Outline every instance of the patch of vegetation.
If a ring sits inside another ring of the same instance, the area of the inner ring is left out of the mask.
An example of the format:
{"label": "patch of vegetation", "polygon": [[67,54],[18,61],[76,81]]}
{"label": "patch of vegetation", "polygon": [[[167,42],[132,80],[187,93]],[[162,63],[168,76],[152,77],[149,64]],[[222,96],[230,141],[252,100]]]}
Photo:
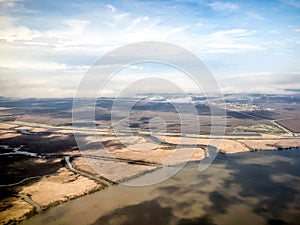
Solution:
{"label": "patch of vegetation", "polygon": [[283,134],[283,131],[279,128],[274,125],[266,124],[256,124],[249,127],[238,127],[240,131],[245,132],[253,132],[257,133],[272,134]]}

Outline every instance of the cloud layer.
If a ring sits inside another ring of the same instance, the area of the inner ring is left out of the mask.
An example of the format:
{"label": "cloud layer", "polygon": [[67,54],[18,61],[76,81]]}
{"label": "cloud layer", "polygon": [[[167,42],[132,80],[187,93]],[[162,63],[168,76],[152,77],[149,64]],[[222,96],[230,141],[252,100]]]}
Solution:
{"label": "cloud layer", "polygon": [[[108,3],[90,0],[82,4],[80,0],[72,1],[50,1],[0,0],[0,95],[18,97],[73,97],[81,78],[87,70],[99,57],[115,48],[126,44],[143,41],[164,41],[176,44],[189,50],[201,58],[213,73],[224,91],[239,92],[244,90],[243,83],[253,85],[246,90],[260,92],[282,92],[286,89],[293,88],[299,84],[292,79],[299,80],[300,50],[300,8],[297,0],[267,1],[239,1],[235,2],[225,1],[178,1],[172,4],[167,1],[112,1]],[[127,81],[137,73],[132,71],[127,74]],[[166,76],[163,71],[156,71],[156,75]],[[268,74],[262,81],[262,74]],[[140,69],[138,73],[148,73]],[[284,83],[284,88],[279,86]]]}

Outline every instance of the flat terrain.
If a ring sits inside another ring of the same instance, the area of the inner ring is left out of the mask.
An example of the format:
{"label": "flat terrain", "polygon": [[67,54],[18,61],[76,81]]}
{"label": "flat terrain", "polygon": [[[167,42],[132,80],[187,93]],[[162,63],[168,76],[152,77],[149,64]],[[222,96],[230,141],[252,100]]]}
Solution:
{"label": "flat terrain", "polygon": [[[110,116],[112,100],[105,99],[97,103],[96,112],[95,129],[85,120],[72,122],[72,99],[31,99],[19,100],[1,99],[0,116],[0,172],[2,178],[0,184],[1,195],[0,214],[0,220],[2,224],[16,223],[50,207],[58,204],[140,176],[154,171],[166,166],[170,166],[190,161],[199,161],[208,156],[207,146],[214,146],[222,153],[227,154],[263,150],[289,149],[300,147],[300,139],[296,125],[292,127],[287,123],[294,124],[298,121],[295,115],[299,107],[299,103],[293,104],[259,103],[259,110],[249,110],[250,105],[242,106],[246,109],[241,108],[240,103],[230,103],[226,118],[225,137],[221,133],[210,136],[211,120],[208,107],[203,103],[197,103],[198,116],[200,123],[200,134],[195,132],[199,127],[195,127],[193,121],[186,120],[184,125],[180,124],[178,115],[169,103],[152,103],[143,102],[134,108],[128,118],[124,118],[122,112],[117,120],[112,122]],[[216,119],[223,116],[222,111],[224,106],[217,104],[213,107],[219,107],[219,115],[215,115]],[[79,138],[84,144],[78,147],[75,137]],[[289,117],[296,121],[284,120],[287,112]],[[183,125],[186,131],[181,134]],[[157,118],[165,120],[163,124]],[[224,127],[217,128],[222,132]],[[117,124],[117,129],[111,126]],[[73,124],[77,127],[74,131]]]}

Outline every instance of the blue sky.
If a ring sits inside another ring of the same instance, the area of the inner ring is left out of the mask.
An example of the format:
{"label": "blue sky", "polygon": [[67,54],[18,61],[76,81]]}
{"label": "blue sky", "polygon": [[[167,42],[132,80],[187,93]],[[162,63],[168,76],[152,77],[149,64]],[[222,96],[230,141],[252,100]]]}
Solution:
{"label": "blue sky", "polygon": [[[0,0],[0,95],[18,97],[73,97],[80,80],[90,66],[101,56],[117,47],[127,44],[142,41],[163,41],[176,44],[196,54],[209,68],[220,85],[223,93],[245,93],[249,92],[268,93],[287,93],[285,89],[300,89],[300,0],[283,0],[261,1],[257,0],[243,1],[198,1],[194,0],[184,1],[63,1],[13,0]],[[161,73],[162,77],[165,70],[159,67],[149,70],[146,65],[137,71],[127,70],[128,79],[138,73]]]}

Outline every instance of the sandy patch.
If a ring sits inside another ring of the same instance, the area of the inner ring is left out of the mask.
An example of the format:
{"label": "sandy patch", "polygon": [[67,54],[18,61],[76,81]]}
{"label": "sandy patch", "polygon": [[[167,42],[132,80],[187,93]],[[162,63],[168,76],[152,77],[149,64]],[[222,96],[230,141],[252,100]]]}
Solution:
{"label": "sandy patch", "polygon": [[280,140],[241,140],[239,141],[247,146],[251,149],[256,150],[274,150],[282,148],[282,149],[296,147],[300,146],[300,139],[284,139]]}
{"label": "sandy patch", "polygon": [[0,131],[0,137],[1,139],[14,138],[20,136],[21,136],[21,134],[14,132],[4,132]]}
{"label": "sandy patch", "polygon": [[0,223],[3,224],[7,224],[10,222],[17,222],[25,219],[29,216],[33,214],[34,207],[29,204],[25,202],[20,198],[16,197],[11,197],[1,200],[0,205]]}
{"label": "sandy patch", "polygon": [[207,145],[209,144],[218,148],[220,152],[232,154],[233,153],[244,152],[252,150],[274,150],[282,148],[283,149],[291,148],[300,146],[300,138],[288,139],[276,139],[270,140],[266,139],[254,140],[245,140],[241,139],[237,140],[227,139],[214,139],[196,138],[164,137],[163,140],[171,144],[194,144]]}
{"label": "sandy patch", "polygon": [[125,162],[117,161],[110,161],[104,160],[94,159],[88,158],[88,163],[98,174],[115,182],[121,182],[130,178],[146,173],[155,169],[157,168],[154,166],[148,166],[132,164],[129,164]]}
{"label": "sandy patch", "polygon": [[197,144],[202,145],[210,145],[216,147],[217,147],[220,152],[229,153],[235,153],[249,151],[249,147],[248,149],[245,145],[234,140],[224,139],[210,139],[200,138],[174,137],[170,137],[168,136],[164,138],[164,141],[169,143],[172,144],[179,144],[177,143],[184,144],[188,144],[193,145]]}
{"label": "sandy patch", "polygon": [[12,124],[6,123],[0,123],[0,129],[12,129],[16,127],[18,126]]}
{"label": "sandy patch", "polygon": [[24,187],[20,193],[22,194],[31,196],[31,199],[36,202],[44,209],[45,209],[60,202],[62,202],[84,195],[88,193],[92,190],[98,189],[101,186],[94,181],[79,175],[77,175],[69,171],[65,168],[61,168],[58,174],[50,177],[45,177],[34,183],[30,185]]}
{"label": "sandy patch", "polygon": [[220,146],[218,147],[219,151],[224,153],[231,154],[240,152],[244,152],[249,151],[249,148],[248,148],[244,145],[236,141],[230,140],[223,140]]}
{"label": "sandy patch", "polygon": [[97,175],[97,172],[94,170],[86,159],[81,157],[77,157],[73,159],[72,162],[73,167],[82,171],[86,172],[90,174]]}

